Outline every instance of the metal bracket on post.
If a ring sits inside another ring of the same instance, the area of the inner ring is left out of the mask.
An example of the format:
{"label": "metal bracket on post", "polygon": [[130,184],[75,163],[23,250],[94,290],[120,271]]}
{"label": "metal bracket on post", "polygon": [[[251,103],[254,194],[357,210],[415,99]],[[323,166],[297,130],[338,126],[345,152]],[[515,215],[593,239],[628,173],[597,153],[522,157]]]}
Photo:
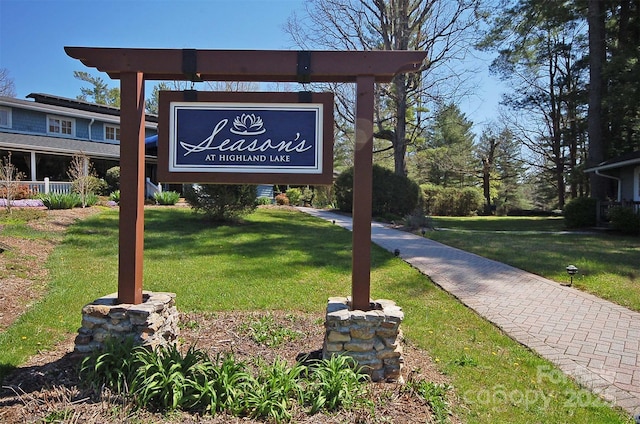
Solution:
{"label": "metal bracket on post", "polygon": [[311,51],[299,51],[297,55],[297,81],[303,84],[311,82]]}
{"label": "metal bracket on post", "polygon": [[[297,55],[297,81],[303,85],[309,83],[311,80],[311,51],[299,51]],[[298,92],[298,99],[299,103],[312,103],[312,92],[307,90]]]}
{"label": "metal bracket on post", "polygon": [[202,80],[201,76],[197,71],[197,49],[182,49],[182,71],[189,81],[194,82],[201,82]]}

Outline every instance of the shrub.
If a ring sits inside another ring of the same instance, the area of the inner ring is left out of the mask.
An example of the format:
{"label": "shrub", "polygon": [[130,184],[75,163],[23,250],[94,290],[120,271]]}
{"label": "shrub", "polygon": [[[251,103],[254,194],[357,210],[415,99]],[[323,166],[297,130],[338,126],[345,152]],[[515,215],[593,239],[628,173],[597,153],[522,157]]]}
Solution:
{"label": "shrub", "polygon": [[[374,164],[372,178],[373,188],[372,193],[372,214],[379,217],[395,219],[399,217],[403,217],[413,211],[419,203],[419,186],[407,177],[398,175],[392,171]],[[353,206],[353,166],[339,175],[334,185],[337,207],[344,212],[352,212]]]}
{"label": "shrub", "polygon": [[449,187],[442,187],[431,185],[423,185],[422,188],[426,210],[428,214],[443,216],[468,216],[474,214],[483,207],[483,196],[479,189],[472,187],[459,188]]}
{"label": "shrub", "polygon": [[579,197],[573,199],[565,205],[564,214],[565,226],[568,228],[578,228],[591,227],[597,225],[597,199],[586,197]]}
{"label": "shrub", "polygon": [[290,204],[289,199],[285,193],[281,193],[277,195],[276,194],[275,200],[277,205],[286,206],[287,206]]}
{"label": "shrub", "polygon": [[313,203],[315,195],[314,191],[308,187],[304,187],[301,191],[301,201],[303,206],[311,206]]}
{"label": "shrub", "polygon": [[291,188],[286,190],[286,195],[289,200],[289,203],[292,205],[297,206],[301,204],[302,194],[301,190],[297,188]]}
{"label": "shrub", "polygon": [[628,207],[617,206],[609,210],[609,215],[611,226],[613,229],[626,234],[640,234],[640,214],[636,213],[632,208]]}
{"label": "shrub", "polygon": [[424,212],[428,215],[435,215],[436,204],[438,197],[444,189],[444,187],[429,183],[421,184],[420,188],[423,198]]}
{"label": "shrub", "polygon": [[484,199],[482,193],[478,189],[471,187],[464,187],[460,192],[457,201],[455,209],[458,216],[467,216],[472,215],[482,208]]}
{"label": "shrub", "polygon": [[271,205],[272,203],[272,202],[271,198],[264,196],[260,196],[262,197],[258,197],[256,200],[257,205]]}
{"label": "shrub", "polygon": [[253,211],[256,207],[256,185],[234,185],[204,184],[202,185],[185,185],[184,190],[184,195],[185,199],[196,213],[204,213],[207,218],[214,221],[227,221],[234,220]]}
{"label": "shrub", "polygon": [[[25,184],[18,184],[13,190],[11,199],[16,200],[28,199],[33,197],[33,193],[29,186]],[[0,198],[5,199],[7,198],[7,186],[0,186]]]}
{"label": "shrub", "polygon": [[[93,193],[88,193],[85,198],[85,206],[92,206],[96,205],[99,201],[99,196]],[[80,206],[82,204],[81,202]]]}
{"label": "shrub", "polygon": [[154,193],[154,198],[156,202],[160,205],[174,205],[178,202],[180,198],[180,193],[173,191],[164,191],[162,192],[158,192]]}
{"label": "shrub", "polygon": [[79,194],[71,192],[73,193],[50,193],[38,196],[42,201],[44,205],[48,209],[71,209],[82,205],[82,200]]}
{"label": "shrub", "polygon": [[313,206],[319,208],[334,208],[336,204],[335,196],[334,195],[332,186],[315,186],[314,189]]}
{"label": "shrub", "polygon": [[419,228],[428,229],[433,229],[433,224],[431,218],[425,215],[424,211],[420,208],[416,208],[413,212],[405,217],[404,222],[405,226],[412,230],[415,230]]}
{"label": "shrub", "polygon": [[120,169],[119,165],[114,167],[110,168],[106,171],[105,180],[108,186],[108,191],[112,192],[120,189]]}
{"label": "shrub", "polygon": [[116,190],[109,195],[109,199],[117,203],[121,202],[120,201],[120,190]]}

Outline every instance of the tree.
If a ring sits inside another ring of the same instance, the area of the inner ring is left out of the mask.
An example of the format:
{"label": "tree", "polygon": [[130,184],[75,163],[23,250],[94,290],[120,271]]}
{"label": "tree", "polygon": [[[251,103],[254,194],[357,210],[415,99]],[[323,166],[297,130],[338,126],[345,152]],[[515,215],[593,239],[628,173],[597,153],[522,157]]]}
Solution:
{"label": "tree", "polygon": [[421,184],[427,182],[448,187],[461,187],[470,186],[476,184],[475,171],[476,167],[473,152],[474,136],[471,130],[472,124],[455,104],[449,104],[441,107],[437,110],[432,124],[427,131],[425,142],[421,146],[417,146],[416,154],[412,156],[416,174],[415,179]]}
{"label": "tree", "polygon": [[88,156],[82,152],[80,152],[72,157],[67,173],[72,183],[74,189],[80,196],[81,204],[83,208],[87,206],[89,196],[93,193],[96,188],[97,179],[91,163]]}
{"label": "tree", "polygon": [[88,73],[83,71],[74,71],[74,77],[91,85],[91,88],[83,87],[81,89],[81,95],[77,96],[78,100],[116,107],[120,107],[120,92],[119,88],[109,88],[102,78],[92,76]]}
{"label": "tree", "polygon": [[11,97],[16,97],[15,84],[11,77],[8,69],[4,68],[0,68],[0,96]]}
{"label": "tree", "polygon": [[[520,0],[512,7],[506,9],[496,20],[480,47],[487,49],[498,49],[499,55],[492,65],[492,70],[513,84],[513,91],[505,96],[503,103],[526,116],[526,122],[521,121],[521,137],[527,146],[539,159],[536,163],[552,174],[555,182],[558,207],[564,207],[567,186],[566,173],[575,171],[584,150],[586,73],[584,57],[586,49],[586,36],[581,11],[574,3],[539,0]],[[577,186],[571,186],[571,193],[577,192]]]}
{"label": "tree", "polygon": [[[603,80],[607,82],[602,93],[602,114],[605,118],[603,139],[609,142],[604,146],[606,159],[638,150],[640,146],[640,106],[637,100],[640,96],[640,63],[638,49],[640,42],[640,2],[636,0],[608,0],[601,3],[600,7],[604,9],[604,19],[601,12],[597,18],[599,24],[606,22],[604,34],[606,52],[600,59],[605,58],[602,71]],[[595,30],[602,36],[602,32],[596,24]],[[589,23],[595,23],[595,16]],[[595,49],[597,55],[597,50],[600,46],[596,45]],[[599,12],[595,9],[594,15]],[[592,40],[596,43],[600,40]]]}
{"label": "tree", "polygon": [[0,193],[5,201],[5,207],[9,214],[12,212],[12,203],[15,198],[20,188],[20,182],[24,178],[23,174],[18,171],[11,161],[11,152],[9,152],[7,156],[3,157],[0,166]]}
{"label": "tree", "polygon": [[[399,74],[387,85],[378,85],[379,100],[376,105],[374,137],[387,144],[378,151],[392,150],[395,174],[407,175],[406,158],[408,149],[422,133],[424,103],[435,100],[441,101],[444,96],[445,86],[448,82],[460,82],[460,75],[455,75],[453,62],[464,57],[472,43],[478,21],[479,3],[473,0],[312,0],[307,3],[305,16],[293,15],[288,22],[287,31],[298,46],[305,49],[318,48],[348,50],[417,50],[429,53],[421,74],[411,75]],[[338,108],[350,104],[349,95],[340,95],[344,98],[338,101]],[[340,115],[353,125],[353,113],[338,111]],[[408,116],[410,109],[415,111],[412,117]]]}
{"label": "tree", "polygon": [[[587,162],[589,166],[595,166],[605,160],[605,149],[603,135],[602,104],[603,92],[603,67],[606,61],[605,34],[605,15],[603,9],[603,2],[599,0],[588,0],[589,67],[590,77],[588,97],[588,136],[589,142]],[[605,198],[608,182],[606,178],[594,174],[591,178],[591,195],[597,198]]]}
{"label": "tree", "polygon": [[520,188],[525,171],[520,151],[521,143],[507,126],[500,128],[495,124],[486,128],[475,146],[474,153],[480,166],[479,174],[482,181],[483,193],[485,204],[484,211],[486,215],[491,214],[493,209],[499,207],[501,213],[506,213],[513,208],[522,208],[524,202]]}

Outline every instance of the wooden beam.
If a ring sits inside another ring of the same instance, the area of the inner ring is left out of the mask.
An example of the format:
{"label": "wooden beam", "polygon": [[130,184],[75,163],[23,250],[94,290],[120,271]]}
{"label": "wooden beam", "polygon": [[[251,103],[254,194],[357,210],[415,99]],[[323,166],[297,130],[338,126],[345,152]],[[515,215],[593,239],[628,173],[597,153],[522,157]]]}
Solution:
{"label": "wooden beam", "polygon": [[[427,53],[418,51],[308,51],[310,64],[306,77],[300,74],[298,67],[302,52],[281,50],[214,50],[168,49],[106,48],[76,47],[65,47],[66,53],[89,67],[93,67],[109,74],[111,78],[120,79],[123,72],[143,72],[146,80],[190,80],[196,75],[202,80],[225,81],[258,81],[295,82],[304,77],[310,82],[355,82],[357,75],[373,75],[376,82],[390,82],[397,73],[420,71]],[[185,73],[184,62],[184,50],[191,50],[194,57],[190,66],[194,66],[195,72]]]}
{"label": "wooden beam", "polygon": [[121,73],[121,119],[120,123],[121,133],[120,151],[121,191],[119,219],[119,259],[118,282],[118,299],[120,303],[138,304],[142,303],[143,249],[145,174],[145,136],[144,132],[145,124],[144,78],[142,73]]}

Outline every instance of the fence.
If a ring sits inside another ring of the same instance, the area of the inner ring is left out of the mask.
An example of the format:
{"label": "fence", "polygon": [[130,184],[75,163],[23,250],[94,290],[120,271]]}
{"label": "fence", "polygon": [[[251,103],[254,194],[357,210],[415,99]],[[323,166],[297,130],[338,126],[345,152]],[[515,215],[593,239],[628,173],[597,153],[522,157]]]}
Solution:
{"label": "fence", "polygon": [[640,213],[640,201],[629,201],[625,200],[621,202],[609,201],[602,201],[598,202],[597,217],[598,222],[600,223],[609,221],[609,211],[613,208],[619,206],[631,208],[633,209],[635,213]]}
{"label": "fence", "polygon": [[28,185],[30,190],[34,194],[47,194],[51,193],[60,194],[69,194],[72,190],[72,182],[65,182],[51,181],[47,178],[45,178],[44,181],[21,181],[21,184]]}

